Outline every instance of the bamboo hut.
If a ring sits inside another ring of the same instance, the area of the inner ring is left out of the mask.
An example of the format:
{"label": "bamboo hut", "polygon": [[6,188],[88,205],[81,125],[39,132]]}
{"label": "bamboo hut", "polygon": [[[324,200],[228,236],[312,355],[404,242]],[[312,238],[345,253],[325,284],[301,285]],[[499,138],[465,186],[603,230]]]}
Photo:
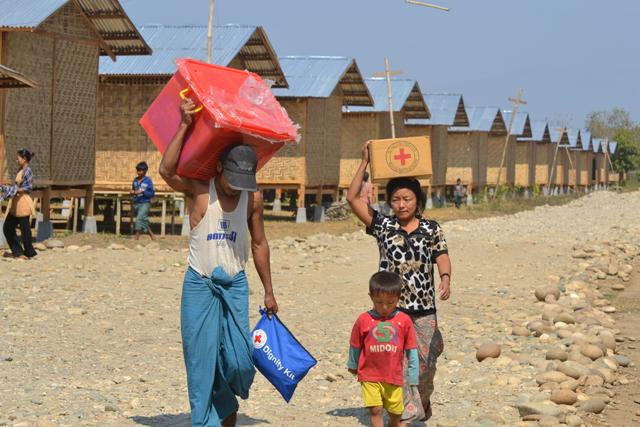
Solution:
{"label": "bamboo hut", "polygon": [[535,149],[534,145],[528,142],[519,142],[517,138],[532,138],[532,132],[530,120],[528,113],[524,112],[519,112],[514,116],[512,111],[504,110],[503,115],[507,129],[511,126],[511,130],[507,150],[508,154],[506,158],[507,166],[507,183],[527,189],[532,188],[535,183],[534,175],[535,169]]}
{"label": "bamboo hut", "polygon": [[22,71],[38,82],[38,87],[30,90],[7,91],[0,100],[0,152],[2,156],[2,178],[5,182],[14,173],[12,161],[7,169],[7,153],[12,160],[18,148],[27,147],[36,153],[32,168],[34,172],[36,190],[33,196],[42,200],[43,226],[38,228],[38,239],[46,238],[51,232],[49,200],[53,197],[86,197],[85,224],[90,232],[96,228],[93,213],[93,186],[95,179],[96,100],[97,96],[99,55],[106,55],[109,62],[121,55],[145,55],[150,53],[150,49],[129,19],[117,0],[59,0],[22,2],[13,0],[0,0],[0,63],[9,68]]}
{"label": "bamboo hut", "polygon": [[568,165],[568,159],[565,148],[569,146],[569,137],[566,129],[558,129],[554,128],[550,129],[550,133],[552,144],[552,153],[553,151],[549,183],[550,190],[553,187],[562,189],[567,184],[566,182],[565,175],[566,165]]}
{"label": "bamboo hut", "polygon": [[315,194],[317,204],[322,204],[322,194],[329,193],[337,200],[340,177],[340,161],[342,130],[342,109],[356,106],[373,107],[373,100],[354,59],[345,57],[317,56],[286,56],[279,59],[289,85],[288,89],[273,89],[275,94],[294,122],[301,126],[301,140],[299,144],[284,147],[258,174],[258,179],[262,188],[275,188],[277,200],[282,189],[296,189],[298,193],[298,207],[302,209],[305,205],[304,194],[309,193]]}
{"label": "bamboo hut", "polygon": [[[360,163],[362,146],[366,140],[392,138],[386,79],[382,78],[366,78],[365,81],[375,104],[371,107],[354,106],[343,109],[340,163],[340,188],[347,189]],[[429,119],[431,115],[417,81],[413,80],[395,78],[391,79],[393,106],[393,110],[396,137],[406,136],[405,125],[406,120],[413,119]]]}
{"label": "bamboo hut", "polygon": [[[467,113],[469,120],[469,127],[451,127],[448,141],[447,158],[447,176],[446,181],[447,185],[454,185],[458,177],[471,188],[479,190],[496,182],[498,172],[507,130],[503,116],[499,108],[495,107],[467,107]],[[506,167],[504,167],[502,176],[506,179]]]}
{"label": "bamboo hut", "polygon": [[537,121],[531,120],[531,128],[532,136],[528,138],[522,137],[518,138],[518,143],[530,143],[533,147],[533,166],[530,170],[533,184],[544,191],[548,193],[549,183],[549,174],[550,168],[553,158],[551,139],[548,123],[545,121]]}
{"label": "bamboo hut", "polygon": [[[96,183],[96,189],[103,191],[129,190],[135,171],[135,165],[143,159],[148,163],[152,177],[158,171],[161,155],[140,125],[138,121],[176,70],[175,60],[184,57],[207,61],[207,26],[144,25],[137,28],[154,50],[151,56],[130,56],[113,63],[103,59],[100,63],[100,77],[97,106]],[[274,81],[274,88],[287,87],[287,82],[276,55],[262,27],[242,25],[224,25],[213,28],[213,62],[219,65],[252,71],[264,78]],[[166,192],[172,190],[159,178],[155,183],[157,192]]]}
{"label": "bamboo hut", "polygon": [[567,189],[575,189],[577,185],[576,179],[577,175],[575,171],[576,165],[573,161],[572,151],[581,147],[581,135],[580,130],[571,129],[567,129],[568,141],[569,141],[568,152],[565,149],[565,156],[562,157],[564,170],[564,182]]}
{"label": "bamboo hut", "polygon": [[462,94],[435,94],[425,93],[424,97],[431,113],[431,119],[412,118],[405,120],[405,136],[413,136],[430,135],[433,171],[432,178],[424,180],[423,185],[427,187],[429,196],[434,189],[439,192],[446,186],[447,160],[447,152],[449,133],[448,129],[453,126],[461,127],[469,126],[469,120],[466,111]]}

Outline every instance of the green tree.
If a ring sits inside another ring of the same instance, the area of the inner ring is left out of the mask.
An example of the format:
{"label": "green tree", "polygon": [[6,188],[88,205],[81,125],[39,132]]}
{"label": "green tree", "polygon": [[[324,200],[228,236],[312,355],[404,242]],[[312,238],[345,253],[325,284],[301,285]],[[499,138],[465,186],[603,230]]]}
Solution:
{"label": "green tree", "polygon": [[621,173],[639,169],[640,167],[640,150],[637,138],[634,142],[634,133],[638,134],[634,130],[622,129],[618,130],[613,136],[613,140],[617,141],[618,145],[615,153],[611,158],[613,167],[615,171]]}

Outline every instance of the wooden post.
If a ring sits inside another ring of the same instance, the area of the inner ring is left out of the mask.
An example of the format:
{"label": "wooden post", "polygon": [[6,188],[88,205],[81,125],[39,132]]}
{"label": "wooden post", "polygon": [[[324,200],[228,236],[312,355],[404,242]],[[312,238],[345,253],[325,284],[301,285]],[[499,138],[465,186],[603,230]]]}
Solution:
{"label": "wooden post", "polygon": [[134,206],[133,199],[130,199],[129,203],[130,209],[129,214],[130,212],[129,219],[130,219],[129,224],[129,234],[132,235],[133,235],[134,231]]}
{"label": "wooden post", "polygon": [[395,127],[393,106],[393,97],[391,81],[391,73],[388,58],[385,58],[385,74],[387,86],[389,108],[390,118],[391,132],[392,138],[396,138]]}
{"label": "wooden post", "polygon": [[120,195],[116,196],[116,236],[120,236],[121,218],[121,209],[122,211]]}
{"label": "wooden post", "polygon": [[163,198],[162,201],[162,205],[161,224],[161,236],[165,236],[165,232],[166,212],[166,198]]}
{"label": "wooden post", "polygon": [[74,234],[77,230],[78,211],[79,205],[79,199],[74,197],[73,200],[73,227],[72,231]]}
{"label": "wooden post", "polygon": [[214,0],[209,0],[209,10],[208,23],[207,42],[208,62],[213,64],[213,33],[214,27],[213,29],[214,21]]}
{"label": "wooden post", "polygon": [[94,190],[93,185],[91,185],[87,187],[85,199],[85,218],[94,216]]}
{"label": "wooden post", "polygon": [[172,197],[171,208],[171,234],[173,235],[175,231],[174,229],[175,225],[175,210],[176,200],[175,196]]}
{"label": "wooden post", "polygon": [[316,191],[316,204],[318,205],[322,205],[323,193],[323,188],[321,185]]}
{"label": "wooden post", "polygon": [[43,216],[43,221],[50,221],[50,208],[51,188],[47,187],[43,190],[43,194],[41,204],[41,209]]}
{"label": "wooden post", "polygon": [[500,167],[498,173],[495,189],[494,196],[495,198],[497,195],[500,183],[502,172],[504,165],[508,147],[513,128],[513,124],[521,104],[527,104],[527,102],[522,99],[522,90],[520,90],[516,98],[509,98],[509,101],[512,101],[514,103],[514,107],[511,118],[507,134],[505,141]]}
{"label": "wooden post", "polygon": [[300,185],[298,188],[298,197],[297,204],[298,208],[304,208],[305,206],[305,192],[306,190],[304,185]]}

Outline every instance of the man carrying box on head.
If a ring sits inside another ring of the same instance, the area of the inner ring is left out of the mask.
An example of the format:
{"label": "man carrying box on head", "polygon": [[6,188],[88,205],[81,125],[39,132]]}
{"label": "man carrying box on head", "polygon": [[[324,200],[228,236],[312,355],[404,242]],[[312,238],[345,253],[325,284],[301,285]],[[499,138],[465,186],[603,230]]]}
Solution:
{"label": "man carrying box on head", "polygon": [[180,106],[182,118],[179,129],[164,153],[160,167],[160,174],[173,189],[184,193],[190,214],[189,266],[184,278],[181,306],[181,329],[193,426],[234,426],[239,405],[236,396],[246,399],[255,373],[252,358],[248,312],[248,283],[244,270],[249,254],[249,234],[255,266],[264,287],[264,304],[269,314],[276,313],[279,309],[272,290],[269,248],[264,229],[262,192],[257,191],[256,177],[257,155],[249,145],[239,144],[230,146],[221,157],[217,167],[218,174],[208,182],[178,176],[176,171],[185,136],[193,120],[196,105],[187,98]]}

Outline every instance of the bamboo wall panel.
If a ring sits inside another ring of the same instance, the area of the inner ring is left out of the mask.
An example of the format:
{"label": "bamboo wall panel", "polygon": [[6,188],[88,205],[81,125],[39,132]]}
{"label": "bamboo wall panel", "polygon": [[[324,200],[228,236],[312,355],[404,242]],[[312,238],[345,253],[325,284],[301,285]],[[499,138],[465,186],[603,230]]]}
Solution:
{"label": "bamboo wall panel", "polygon": [[79,9],[72,4],[72,2],[68,2],[55,13],[41,24],[40,23],[39,29],[48,33],[52,33],[95,41],[96,45],[94,49],[97,49],[97,45],[96,36]]}
{"label": "bamboo wall panel", "polygon": [[308,120],[306,136],[306,155],[307,187],[332,186],[337,186],[339,182],[340,152],[342,105],[342,96],[335,92],[330,98],[313,98],[308,100]]}
{"label": "bamboo wall panel", "polygon": [[531,181],[531,162],[533,159],[533,154],[532,149],[534,144],[527,142],[516,142],[513,144],[514,160],[514,165],[515,179],[514,183],[516,186],[529,187],[533,185],[533,181]]}
{"label": "bamboo wall panel", "polygon": [[11,68],[28,72],[29,77],[38,82],[37,88],[10,90],[6,90],[5,131],[5,152],[6,166],[4,179],[15,176],[17,169],[15,158],[16,153],[19,149],[26,148],[36,153],[31,165],[36,182],[41,181],[47,181],[51,179],[50,171],[52,80],[52,71],[53,39],[26,32],[11,32],[6,34],[5,57],[5,65]]}
{"label": "bamboo wall panel", "polygon": [[300,126],[301,140],[299,144],[287,144],[260,170],[257,176],[258,183],[304,184],[306,180],[305,169],[304,149],[308,141],[307,100],[301,99],[279,99],[280,104],[285,108],[292,121]]}
{"label": "bamboo wall panel", "polygon": [[477,183],[478,189],[484,188],[487,184],[487,177],[488,155],[488,134],[484,132],[474,132],[474,143],[476,144],[478,151],[478,160],[477,177],[474,181]]}
{"label": "bamboo wall panel", "polygon": [[550,164],[551,164],[553,154],[551,149],[553,145],[542,143],[535,143],[535,179],[534,181],[536,185],[548,185]]}
{"label": "bamboo wall panel", "polygon": [[52,178],[54,182],[94,182],[95,171],[96,110],[98,49],[93,46],[65,40],[57,40],[55,48],[55,77],[53,114],[52,151]]}
{"label": "bamboo wall panel", "polygon": [[[487,185],[495,185],[497,181],[498,173],[500,170],[500,166],[504,148],[505,137],[497,136],[489,136],[487,140]],[[505,166],[503,166],[500,181],[501,179],[501,184],[507,184],[507,172],[508,170],[506,166],[508,162],[505,160]]]}
{"label": "bamboo wall panel", "polygon": [[340,187],[348,187],[360,164],[362,146],[368,140],[378,138],[377,119],[375,114],[342,114],[342,124],[340,154]]}
{"label": "bamboo wall panel", "polygon": [[447,162],[446,185],[455,185],[458,178],[466,185],[476,185],[473,181],[474,175],[474,164],[477,164],[477,148],[474,143],[472,133],[455,133],[448,136],[447,147]]}
{"label": "bamboo wall panel", "polygon": [[599,162],[598,183],[601,184],[605,183],[605,178],[606,174],[605,169],[605,163],[606,161],[605,157],[603,153],[598,153],[597,156],[599,158],[598,162]]}

